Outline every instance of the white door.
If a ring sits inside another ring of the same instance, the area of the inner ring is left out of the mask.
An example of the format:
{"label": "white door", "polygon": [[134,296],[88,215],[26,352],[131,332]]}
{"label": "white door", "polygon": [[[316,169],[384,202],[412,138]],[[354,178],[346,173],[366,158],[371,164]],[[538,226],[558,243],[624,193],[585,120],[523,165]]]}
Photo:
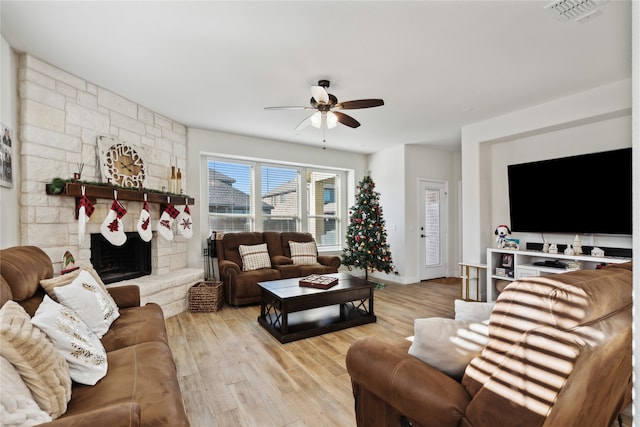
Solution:
{"label": "white door", "polygon": [[419,231],[420,261],[420,280],[426,280],[446,276],[447,264],[446,236],[448,228],[447,219],[447,200],[446,182],[428,181],[420,181],[419,185],[420,203],[420,227]]}

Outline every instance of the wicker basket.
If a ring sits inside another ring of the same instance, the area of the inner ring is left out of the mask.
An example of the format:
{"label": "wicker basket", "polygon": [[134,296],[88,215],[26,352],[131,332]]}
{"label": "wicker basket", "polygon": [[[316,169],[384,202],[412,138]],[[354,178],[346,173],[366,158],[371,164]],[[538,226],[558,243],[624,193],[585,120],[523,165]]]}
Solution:
{"label": "wicker basket", "polygon": [[196,284],[189,289],[188,296],[188,308],[189,312],[216,312],[221,308],[223,300],[223,285],[221,281],[204,281]]}

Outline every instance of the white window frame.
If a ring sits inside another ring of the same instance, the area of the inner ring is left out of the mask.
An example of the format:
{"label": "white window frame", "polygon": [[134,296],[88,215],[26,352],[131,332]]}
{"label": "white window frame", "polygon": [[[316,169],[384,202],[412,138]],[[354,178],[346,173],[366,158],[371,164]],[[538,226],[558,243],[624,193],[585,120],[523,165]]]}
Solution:
{"label": "white window frame", "polygon": [[[208,195],[208,161],[245,164],[253,167],[253,193],[250,198],[251,205],[249,214],[251,231],[263,232],[263,218],[261,206],[262,200],[261,194],[262,180],[262,166],[296,169],[299,171],[298,190],[299,231],[308,232],[309,217],[307,208],[309,201],[306,189],[307,183],[307,172],[318,172],[334,174],[338,176],[339,182],[338,197],[336,197],[336,237],[337,241],[335,245],[322,245],[318,242],[318,251],[324,253],[341,251],[348,218],[346,205],[348,190],[347,170],[338,168],[322,167],[297,164],[288,162],[279,162],[263,159],[249,159],[233,156],[207,154],[202,156],[202,162],[205,192]],[[209,231],[209,217],[222,214],[210,214],[207,206],[206,213],[205,230]],[[328,218],[323,215],[317,217]],[[208,196],[206,203],[208,207]]]}

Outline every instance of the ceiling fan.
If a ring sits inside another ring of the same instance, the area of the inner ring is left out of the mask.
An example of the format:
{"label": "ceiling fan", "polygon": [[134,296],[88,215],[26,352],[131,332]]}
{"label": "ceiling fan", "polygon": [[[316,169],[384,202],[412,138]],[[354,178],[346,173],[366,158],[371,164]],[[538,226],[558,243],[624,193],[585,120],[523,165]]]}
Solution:
{"label": "ceiling fan", "polygon": [[358,109],[375,107],[384,105],[383,99],[365,99],[340,102],[334,95],[326,92],[330,85],[330,80],[319,80],[317,86],[311,86],[311,93],[310,106],[265,107],[266,110],[290,109],[316,110],[315,112],[303,120],[296,128],[297,131],[305,128],[310,125],[316,128],[324,127],[330,129],[336,127],[338,123],[354,128],[360,127],[360,123],[352,117],[339,111],[340,110]]}

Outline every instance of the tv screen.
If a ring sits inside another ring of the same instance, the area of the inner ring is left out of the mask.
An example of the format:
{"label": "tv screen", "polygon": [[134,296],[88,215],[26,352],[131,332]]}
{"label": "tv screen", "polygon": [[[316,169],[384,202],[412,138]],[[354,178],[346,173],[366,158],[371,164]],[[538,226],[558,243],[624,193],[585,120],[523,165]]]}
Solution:
{"label": "tv screen", "polygon": [[632,235],[632,181],[631,148],[623,149],[513,165],[508,165],[508,175],[510,218],[511,231],[523,232]]}

